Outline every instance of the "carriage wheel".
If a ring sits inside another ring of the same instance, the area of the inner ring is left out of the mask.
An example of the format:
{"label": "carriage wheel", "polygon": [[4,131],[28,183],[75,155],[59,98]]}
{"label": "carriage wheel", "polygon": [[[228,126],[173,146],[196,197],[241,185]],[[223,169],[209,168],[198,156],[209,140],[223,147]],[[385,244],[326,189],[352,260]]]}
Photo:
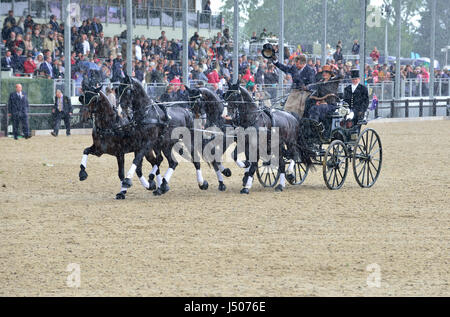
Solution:
{"label": "carriage wheel", "polygon": [[279,177],[279,172],[278,167],[274,166],[271,165],[271,160],[267,161],[259,160],[258,163],[258,167],[256,171],[259,182],[265,187],[273,187],[277,184]]}
{"label": "carriage wheel", "polygon": [[325,154],[323,158],[323,177],[326,184],[329,189],[333,190],[341,188],[346,178],[348,170],[349,159],[347,153],[347,147],[342,141],[338,140],[334,140],[327,149]]}
{"label": "carriage wheel", "polygon": [[[288,179],[289,183],[292,185],[298,185],[302,184],[305,180],[308,174],[309,170],[309,166],[301,162],[295,162],[294,170],[293,174],[295,178],[292,178],[292,181]],[[286,172],[287,170],[290,162],[288,160],[286,163]]]}
{"label": "carriage wheel", "polygon": [[353,163],[352,161],[354,175],[357,182],[362,188],[368,188],[374,185],[381,171],[382,159],[382,147],[379,135],[377,134],[375,130],[368,128],[363,131],[360,135],[353,152]]}

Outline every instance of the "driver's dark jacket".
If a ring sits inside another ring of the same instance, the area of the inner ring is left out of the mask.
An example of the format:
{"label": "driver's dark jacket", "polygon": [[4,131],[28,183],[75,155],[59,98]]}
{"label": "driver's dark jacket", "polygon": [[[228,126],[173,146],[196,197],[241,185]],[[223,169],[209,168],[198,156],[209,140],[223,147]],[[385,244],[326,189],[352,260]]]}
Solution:
{"label": "driver's dark jacket", "polygon": [[291,74],[293,82],[291,89],[300,89],[315,82],[315,72],[313,68],[306,64],[303,69],[299,70],[295,65],[290,66],[290,67],[283,64],[279,62],[274,63],[274,65],[287,74]]}

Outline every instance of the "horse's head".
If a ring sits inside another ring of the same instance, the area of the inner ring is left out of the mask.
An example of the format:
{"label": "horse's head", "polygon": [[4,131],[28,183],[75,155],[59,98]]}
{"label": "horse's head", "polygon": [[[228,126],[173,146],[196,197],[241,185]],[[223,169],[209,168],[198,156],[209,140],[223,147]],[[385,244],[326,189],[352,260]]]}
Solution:
{"label": "horse's head", "polygon": [[141,105],[147,105],[150,101],[149,97],[148,97],[142,84],[135,79],[128,75],[121,80],[121,81],[117,90],[118,99],[119,103],[122,107],[129,108],[135,110],[133,106],[136,105],[140,106]]}
{"label": "horse's head", "polygon": [[233,115],[242,102],[243,98],[241,88],[238,82],[232,85],[229,81],[228,84],[228,89],[224,94],[224,99],[227,104],[227,109],[229,114],[233,117]]}
{"label": "horse's head", "polygon": [[92,112],[89,106],[92,102],[93,99],[98,97],[100,92],[101,92],[102,86],[100,82],[94,79],[85,77],[82,82],[82,90],[83,94],[79,98],[80,103],[83,107],[82,116],[82,120],[85,121],[90,117]]}
{"label": "horse's head", "polygon": [[185,86],[188,93],[189,103],[191,107],[191,109],[193,113],[196,117],[200,117],[201,115],[204,111],[203,102],[202,103],[203,97],[202,92],[197,88],[192,88],[192,89],[186,86]]}
{"label": "horse's head", "polygon": [[[106,124],[109,122],[111,118],[117,114],[109,100],[104,93],[100,90],[98,93],[89,98],[89,100],[87,103],[83,103],[83,107],[82,116],[83,121],[87,121],[87,119],[92,117],[92,115],[96,115],[96,118],[99,119],[103,118]],[[80,100],[81,98],[84,96],[80,96]],[[86,98],[83,99],[87,100]]]}

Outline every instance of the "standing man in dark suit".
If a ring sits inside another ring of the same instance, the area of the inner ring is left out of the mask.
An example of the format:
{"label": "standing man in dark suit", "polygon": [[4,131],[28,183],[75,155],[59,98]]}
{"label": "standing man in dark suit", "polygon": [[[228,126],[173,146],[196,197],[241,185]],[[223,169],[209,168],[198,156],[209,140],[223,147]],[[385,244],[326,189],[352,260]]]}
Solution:
{"label": "standing man in dark suit", "polygon": [[28,113],[29,109],[29,105],[28,101],[27,96],[22,90],[22,84],[16,84],[16,92],[11,93],[9,97],[8,105],[9,109],[8,109],[12,119],[14,140],[17,140],[18,138],[19,123],[21,123],[24,136],[27,139],[31,137],[29,129]]}
{"label": "standing man in dark suit", "polygon": [[52,58],[49,56],[48,55],[45,59],[45,61],[40,65],[40,69],[39,70],[45,73],[49,78],[53,79],[54,77],[53,67],[52,62]]}
{"label": "standing man in dark suit", "polygon": [[348,86],[344,89],[344,101],[348,103],[351,109],[355,115],[353,119],[353,123],[356,124],[359,120],[363,119],[366,111],[369,105],[369,101],[368,90],[366,86],[360,84],[359,70],[351,70],[351,76],[352,84]]}
{"label": "standing man in dark suit", "polygon": [[11,51],[7,50],[4,57],[2,58],[1,62],[1,66],[2,70],[8,70],[12,68],[13,68],[13,59],[11,53]]}
{"label": "standing man in dark suit", "polygon": [[54,108],[52,110],[55,122],[54,123],[54,131],[50,134],[57,138],[59,130],[61,121],[63,118],[66,129],[66,135],[70,137],[70,117],[72,114],[73,109],[71,103],[70,98],[66,96],[63,96],[62,92],[58,89],[56,93]]}
{"label": "standing man in dark suit", "polygon": [[57,21],[57,19],[55,15],[51,15],[49,23],[50,24],[53,31],[56,32],[60,32],[59,25]]}

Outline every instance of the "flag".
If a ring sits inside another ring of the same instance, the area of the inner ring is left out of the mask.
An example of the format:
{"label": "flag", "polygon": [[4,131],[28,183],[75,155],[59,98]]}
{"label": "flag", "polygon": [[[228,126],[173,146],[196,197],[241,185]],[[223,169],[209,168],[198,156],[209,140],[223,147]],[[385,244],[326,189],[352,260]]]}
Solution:
{"label": "flag", "polygon": [[369,110],[374,110],[378,105],[378,99],[375,93],[373,96],[373,97],[371,105],[369,106]]}

